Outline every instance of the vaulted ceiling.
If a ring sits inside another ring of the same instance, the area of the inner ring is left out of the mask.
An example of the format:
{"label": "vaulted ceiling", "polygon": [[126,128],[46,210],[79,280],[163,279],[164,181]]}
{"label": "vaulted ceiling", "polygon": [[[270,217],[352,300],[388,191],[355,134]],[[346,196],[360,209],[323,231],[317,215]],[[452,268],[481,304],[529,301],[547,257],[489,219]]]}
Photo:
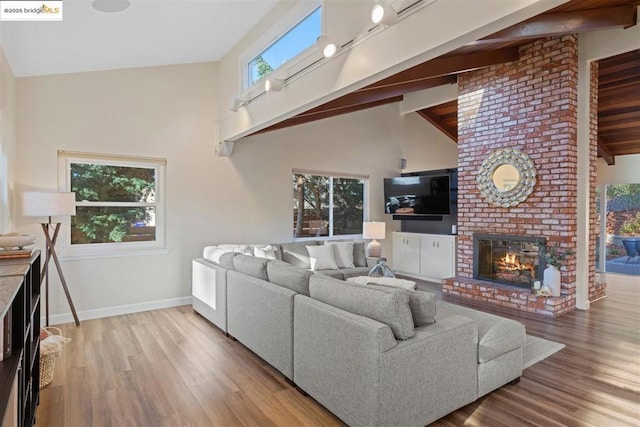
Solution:
{"label": "vaulted ceiling", "polygon": [[[458,73],[502,63],[519,60],[519,46],[540,38],[614,28],[625,28],[636,25],[638,0],[571,0],[561,6],[467,45],[440,57],[430,60],[286,120],[261,131],[266,132],[399,101],[408,93],[456,82]],[[600,61],[600,89],[599,116],[601,129],[599,133],[599,153],[609,164],[613,164],[616,155],[640,153],[640,95],[640,51],[636,51]],[[417,113],[430,122],[453,140],[457,142],[457,100],[417,111]]]}

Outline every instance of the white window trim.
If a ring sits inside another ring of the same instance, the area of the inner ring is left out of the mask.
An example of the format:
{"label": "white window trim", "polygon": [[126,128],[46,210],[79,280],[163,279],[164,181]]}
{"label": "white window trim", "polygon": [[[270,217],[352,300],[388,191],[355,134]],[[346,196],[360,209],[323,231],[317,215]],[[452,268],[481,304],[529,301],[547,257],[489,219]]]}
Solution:
{"label": "white window trim", "polygon": [[[370,215],[370,175],[362,175],[342,173],[312,170],[298,169],[293,169],[291,174],[305,174],[323,176],[327,176],[331,178],[331,193],[333,190],[333,178],[341,178],[358,179],[363,180],[363,222],[369,221]],[[297,237],[293,236],[293,241],[329,240],[352,239],[363,239],[363,234],[355,234],[335,235],[331,234],[328,236],[311,236]],[[332,205],[329,214],[331,220],[330,224],[332,223],[333,211],[332,213]],[[332,228],[330,228],[330,233],[332,233]],[[332,198],[329,202],[332,203]]]}
{"label": "white window trim", "polygon": [[[325,24],[324,13],[325,9],[324,0],[314,0],[312,1],[301,1],[287,13],[274,25],[260,37],[243,53],[239,57],[239,73],[240,79],[239,92],[250,91],[264,87],[264,78],[259,80],[252,84],[249,84],[249,77],[248,66],[251,61],[275,42],[286,34],[320,6],[322,8],[321,31],[323,35]],[[294,74],[304,69],[323,57],[314,44],[311,46],[286,62],[272,73],[279,78],[285,78]]]}
{"label": "white window trim", "polygon": [[[160,254],[167,253],[165,233],[166,212],[165,207],[165,191],[166,159],[111,155],[104,154],[58,151],[58,191],[71,192],[70,171],[70,163],[85,163],[129,167],[153,167],[157,169],[156,186],[156,200],[154,204],[156,208],[155,229],[156,240],[151,242],[121,242],[84,244],[70,245],[71,218],[67,217],[62,220],[62,229],[58,238],[60,242],[60,257],[67,260],[93,258]],[[119,204],[115,202],[106,204],[113,207]],[[87,205],[82,202],[76,202],[77,206]],[[139,203],[141,207],[149,204]]]}

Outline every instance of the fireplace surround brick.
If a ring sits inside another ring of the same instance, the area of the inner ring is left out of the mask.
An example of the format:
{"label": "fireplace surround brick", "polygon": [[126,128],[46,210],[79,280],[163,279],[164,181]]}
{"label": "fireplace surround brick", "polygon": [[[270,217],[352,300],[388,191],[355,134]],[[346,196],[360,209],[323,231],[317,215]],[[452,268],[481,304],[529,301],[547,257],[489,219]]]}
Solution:
{"label": "fireplace surround brick", "polygon": [[[578,57],[577,36],[570,35],[535,41],[521,47],[518,61],[460,74],[458,78],[458,151],[459,155],[458,182],[458,276],[444,281],[443,293],[486,301],[541,314],[558,315],[575,308],[576,265],[574,257],[570,257],[562,268],[562,296],[553,298],[537,297],[524,289],[473,280],[473,233],[509,234],[546,237],[548,243],[558,243],[562,249],[575,249],[577,236],[578,185],[577,173]],[[484,159],[496,150],[508,147],[520,149],[531,158],[537,170],[537,182],[533,192],[526,201],[513,208],[500,208],[486,201],[477,189],[476,176]],[[591,179],[589,186],[590,194],[595,195],[597,116],[592,113],[590,132]],[[595,255],[595,235],[596,231],[595,200],[592,196],[589,219],[591,233],[590,252]],[[595,267],[589,268],[589,296],[603,295],[607,286],[595,284]],[[597,88],[597,68],[591,68],[591,84]],[[597,106],[597,91],[592,91],[591,104]],[[590,259],[590,265],[594,266],[596,259]]]}

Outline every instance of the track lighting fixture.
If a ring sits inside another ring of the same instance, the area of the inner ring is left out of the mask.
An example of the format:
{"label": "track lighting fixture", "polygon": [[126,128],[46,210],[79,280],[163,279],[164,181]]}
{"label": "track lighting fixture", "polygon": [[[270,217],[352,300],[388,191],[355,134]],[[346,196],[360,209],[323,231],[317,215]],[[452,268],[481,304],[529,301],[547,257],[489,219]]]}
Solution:
{"label": "track lighting fixture", "polygon": [[246,100],[238,96],[233,96],[230,102],[228,107],[230,111],[235,112],[237,112],[240,107],[246,104]]}
{"label": "track lighting fixture", "polygon": [[325,58],[329,58],[333,56],[337,51],[337,47],[335,43],[333,43],[329,37],[325,35],[321,35],[317,40],[316,43]]}
{"label": "track lighting fixture", "polygon": [[284,86],[284,80],[275,78],[268,78],[265,82],[265,91],[270,92],[277,92],[282,90]]}
{"label": "track lighting fixture", "polygon": [[379,0],[374,5],[371,10],[370,17],[372,23],[377,24],[389,26],[394,24],[397,21],[398,17],[397,11],[392,8],[389,1]]}

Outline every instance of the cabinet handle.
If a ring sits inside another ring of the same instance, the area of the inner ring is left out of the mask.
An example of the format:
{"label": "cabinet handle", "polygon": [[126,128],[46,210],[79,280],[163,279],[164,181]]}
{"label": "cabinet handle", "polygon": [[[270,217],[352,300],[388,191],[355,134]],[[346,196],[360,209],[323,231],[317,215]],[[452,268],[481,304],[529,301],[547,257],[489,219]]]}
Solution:
{"label": "cabinet handle", "polygon": [[437,247],[438,249],[439,247],[439,240],[436,245]]}

